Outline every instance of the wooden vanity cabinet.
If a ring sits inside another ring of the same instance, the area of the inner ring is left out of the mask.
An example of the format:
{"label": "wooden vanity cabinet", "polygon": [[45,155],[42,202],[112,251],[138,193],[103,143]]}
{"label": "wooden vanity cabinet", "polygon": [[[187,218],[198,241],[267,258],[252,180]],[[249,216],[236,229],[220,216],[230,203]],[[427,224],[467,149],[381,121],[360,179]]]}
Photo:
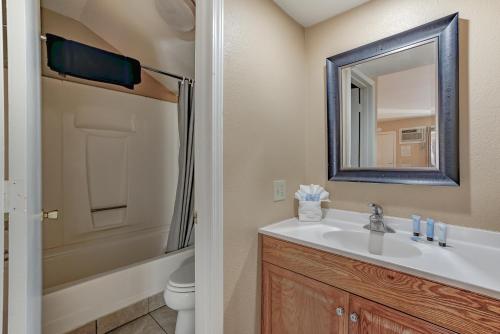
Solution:
{"label": "wooden vanity cabinet", "polygon": [[262,334],[432,334],[500,334],[500,300],[375,265],[267,236],[262,236]]}
{"label": "wooden vanity cabinet", "polygon": [[383,306],[299,274],[281,268],[268,263],[263,263],[262,271],[263,297],[263,305],[262,334],[388,334],[451,334],[451,332],[429,323]]}
{"label": "wooden vanity cabinet", "polygon": [[349,308],[349,317],[351,317],[349,324],[349,334],[451,334],[452,332],[439,327],[427,322],[365,299],[351,294]]}
{"label": "wooden vanity cabinet", "polygon": [[262,268],[263,300],[262,334],[303,334],[307,333],[322,334],[334,334],[347,333],[348,324],[346,310],[349,300],[349,294],[336,288],[270,264],[264,263]]}

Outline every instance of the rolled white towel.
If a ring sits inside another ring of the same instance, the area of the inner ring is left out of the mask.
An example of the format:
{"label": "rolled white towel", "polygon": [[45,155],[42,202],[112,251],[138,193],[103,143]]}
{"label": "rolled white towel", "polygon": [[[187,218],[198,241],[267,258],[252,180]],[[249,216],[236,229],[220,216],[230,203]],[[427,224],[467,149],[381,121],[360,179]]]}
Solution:
{"label": "rolled white towel", "polygon": [[329,193],[321,186],[312,184],[310,185],[300,185],[298,190],[295,194],[295,198],[301,201],[329,201]]}

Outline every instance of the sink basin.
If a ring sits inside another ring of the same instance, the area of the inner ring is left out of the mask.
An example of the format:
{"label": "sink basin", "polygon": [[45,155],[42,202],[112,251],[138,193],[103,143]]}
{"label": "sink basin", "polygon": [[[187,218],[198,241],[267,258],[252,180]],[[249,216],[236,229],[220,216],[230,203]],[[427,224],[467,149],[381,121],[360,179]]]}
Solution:
{"label": "sink basin", "polygon": [[363,229],[368,220],[368,215],[354,212],[330,209],[321,222],[300,222],[295,218],[276,223],[258,230],[262,234],[322,251],[348,257],[389,268],[490,296],[500,300],[500,267],[497,262],[500,257],[500,233],[455,226],[450,226],[447,247],[439,247],[437,242],[428,242],[424,237],[416,241],[411,241],[411,220],[394,217],[386,217],[388,223],[397,232],[384,234]]}
{"label": "sink basin", "polygon": [[368,231],[364,232],[339,230],[341,231],[331,231],[323,234],[323,238],[328,242],[334,243],[345,249],[360,253],[366,253],[367,251],[372,254],[396,258],[408,258],[420,256],[422,253],[418,247],[410,243],[412,241],[401,240],[392,234]]}

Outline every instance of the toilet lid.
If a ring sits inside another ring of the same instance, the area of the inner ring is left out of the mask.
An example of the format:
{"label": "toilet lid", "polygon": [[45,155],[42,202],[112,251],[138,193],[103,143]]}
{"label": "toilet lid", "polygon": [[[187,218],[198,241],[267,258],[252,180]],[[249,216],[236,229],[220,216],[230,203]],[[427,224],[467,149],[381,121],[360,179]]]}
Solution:
{"label": "toilet lid", "polygon": [[185,263],[178,269],[171,274],[170,279],[168,283],[171,287],[182,288],[191,288],[195,286],[195,275],[194,262],[194,258],[189,260]]}

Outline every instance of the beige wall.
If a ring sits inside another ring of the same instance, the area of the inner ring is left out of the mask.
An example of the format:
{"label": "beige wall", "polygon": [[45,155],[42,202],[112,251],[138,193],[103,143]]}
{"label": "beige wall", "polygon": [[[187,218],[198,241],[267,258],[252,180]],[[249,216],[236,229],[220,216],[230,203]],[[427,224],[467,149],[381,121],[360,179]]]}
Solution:
{"label": "beige wall", "polygon": [[[306,30],[306,41],[308,85],[307,124],[307,181],[326,185],[332,195],[333,207],[367,212],[367,202],[374,201],[383,205],[388,215],[407,216],[415,212],[454,224],[500,231],[500,208],[500,153],[499,136],[494,134],[500,126],[500,68],[498,61],[500,42],[497,26],[500,1],[490,0],[475,1],[467,0],[420,1],[406,0],[375,0]],[[460,149],[461,187],[441,187],[331,182],[327,182],[326,140],[325,119],[326,115],[325,96],[325,58],[428,22],[455,12],[460,12]]]}
{"label": "beige wall", "polygon": [[[305,182],[305,126],[305,65],[304,30],[288,17],[270,0],[225,0],[224,115],[224,245],[225,333],[259,333],[260,299],[257,228],[290,217],[294,214],[293,194],[300,182]],[[283,179],[287,181],[287,201],[273,203],[272,190],[272,180]]]}
{"label": "beige wall", "polygon": [[[324,184],[332,195],[333,207],[367,212],[367,203],[373,201],[381,203],[389,215],[407,216],[415,212],[454,224],[500,230],[500,208],[500,148],[497,135],[490,135],[500,127],[500,68],[498,64],[500,41],[497,26],[500,1],[445,0],[437,1],[374,0],[362,6],[305,30],[300,27],[279,10],[271,0],[225,0],[224,125],[224,227],[225,333],[258,333],[260,318],[258,246],[257,228],[295,214],[292,193],[300,182]],[[325,58],[414,27],[460,10],[460,110],[461,187],[441,187],[327,182],[326,153]],[[288,181],[288,196],[286,202],[272,202],[272,180],[282,178]]]}

